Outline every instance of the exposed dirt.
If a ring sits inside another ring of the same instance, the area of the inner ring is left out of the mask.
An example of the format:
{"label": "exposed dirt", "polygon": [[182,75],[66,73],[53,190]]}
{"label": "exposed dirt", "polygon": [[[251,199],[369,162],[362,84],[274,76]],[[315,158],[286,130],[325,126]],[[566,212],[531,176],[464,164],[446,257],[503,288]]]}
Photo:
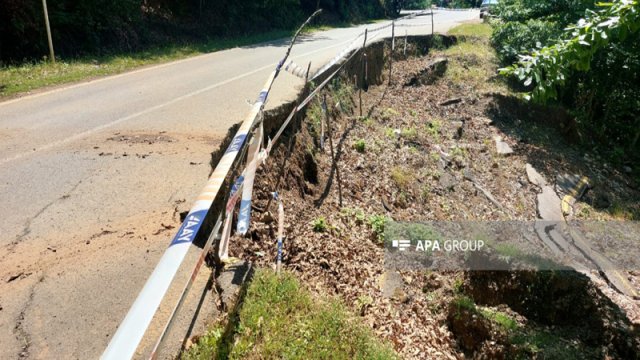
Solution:
{"label": "exposed dirt", "polygon": [[[384,250],[375,228],[370,224],[371,216],[383,215],[398,221],[453,220],[535,220],[537,187],[528,182],[524,164],[531,163],[551,182],[561,173],[583,174],[593,179],[592,188],[574,210],[575,219],[616,219],[619,214],[610,207],[596,207],[601,192],[631,220],[638,214],[639,184],[594,156],[577,151],[571,143],[571,118],[562,110],[523,104],[492,78],[496,66],[472,54],[449,56],[449,66],[483,72],[482,84],[469,83],[446,75],[432,85],[417,85],[411,80],[443,51],[433,51],[426,56],[394,61],[391,86],[383,75],[362,94],[363,117],[359,117],[359,97],[351,76],[338,80],[327,95],[331,115],[329,123],[335,155],[333,160],[329,140],[320,148],[320,115],[318,103],[310,106],[305,121],[293,125],[256,176],[254,220],[247,239],[236,236],[230,244],[230,255],[265,266],[273,266],[276,253],[276,203],[269,201],[274,190],[280,194],[286,211],[284,266],[295,273],[314,291],[340,296],[380,336],[389,340],[404,358],[639,358],[640,344],[637,327],[640,322],[639,302],[613,291],[597,273],[585,275],[572,271],[536,272],[473,272],[389,271],[384,268]],[[507,156],[496,153],[495,136],[500,136],[515,152]],[[630,281],[638,288],[637,273],[627,272]]]}

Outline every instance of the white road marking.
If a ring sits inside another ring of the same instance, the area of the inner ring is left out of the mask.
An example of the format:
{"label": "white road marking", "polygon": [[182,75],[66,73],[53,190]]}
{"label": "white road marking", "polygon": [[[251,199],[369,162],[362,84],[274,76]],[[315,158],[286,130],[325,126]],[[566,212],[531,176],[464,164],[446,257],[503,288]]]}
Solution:
{"label": "white road marking", "polygon": [[[42,146],[32,151],[26,151],[0,160],[0,166],[5,164],[22,158],[40,151],[48,150],[88,136],[94,133],[118,124],[149,113],[191,97],[195,96],[235,81],[267,69],[274,68],[277,63],[273,63],[236,76],[209,86],[178,97],[168,101],[129,115],[101,125],[96,127],[73,135],[64,139],[53,142]],[[351,41],[350,40],[298,55],[298,57],[305,57],[325,50],[343,45]]]}

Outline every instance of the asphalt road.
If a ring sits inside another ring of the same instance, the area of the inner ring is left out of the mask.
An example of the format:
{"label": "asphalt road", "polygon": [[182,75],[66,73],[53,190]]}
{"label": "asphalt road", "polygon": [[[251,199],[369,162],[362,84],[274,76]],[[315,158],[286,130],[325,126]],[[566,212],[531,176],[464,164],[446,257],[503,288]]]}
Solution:
{"label": "asphalt road", "polygon": [[[208,54],[93,81],[47,91],[0,103],[0,245],[0,358],[96,358],[100,355],[179,225],[178,212],[187,210],[208,177],[210,155],[231,125],[240,121],[249,109],[246,100],[253,100],[286,48],[287,40],[282,40]],[[314,70],[328,61],[367,26],[331,30],[304,36],[294,48],[290,58],[304,66],[310,61]],[[303,81],[283,71],[273,88],[267,108],[294,98]],[[439,11],[434,15],[436,31],[443,32],[460,22],[478,18],[478,11]],[[407,28],[409,34],[428,34],[431,30],[428,15],[404,22],[425,25]]]}

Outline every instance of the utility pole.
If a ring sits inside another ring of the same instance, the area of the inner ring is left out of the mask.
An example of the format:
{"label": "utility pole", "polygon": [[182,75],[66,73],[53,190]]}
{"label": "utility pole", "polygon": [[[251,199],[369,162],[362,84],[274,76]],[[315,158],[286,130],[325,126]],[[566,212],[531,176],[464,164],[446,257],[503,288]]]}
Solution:
{"label": "utility pole", "polygon": [[48,42],[50,57],[50,61],[55,64],[55,57],[53,45],[51,32],[48,13],[46,0],[42,0],[44,13],[45,22],[47,34]]}

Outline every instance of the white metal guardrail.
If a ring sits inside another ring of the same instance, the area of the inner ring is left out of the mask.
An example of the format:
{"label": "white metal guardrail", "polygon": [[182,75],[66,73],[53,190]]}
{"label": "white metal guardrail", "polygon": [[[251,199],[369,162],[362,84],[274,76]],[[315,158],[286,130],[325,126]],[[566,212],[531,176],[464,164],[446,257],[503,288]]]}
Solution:
{"label": "white metal guardrail", "polygon": [[[270,75],[251,110],[244,120],[186,217],[150,276],[102,355],[100,359],[109,360],[131,359],[135,353],[165,295],[169,288],[192,243],[201,229],[204,221],[226,178],[230,173],[238,156],[248,145],[246,140],[259,121],[273,83],[285,65],[294,44],[301,31],[321,10],[318,10],[308,18],[293,37],[285,55]],[[342,68],[349,61],[345,61],[320,84],[298,105],[292,111],[274,137],[262,151],[262,131],[255,135],[253,150],[247,162],[247,169],[242,173],[243,181],[245,173],[254,173],[258,165],[262,163],[295,114],[304,109],[309,102],[315,97]],[[177,303],[174,308],[151,354],[151,358],[155,358],[158,349],[171,324],[172,320],[182,303],[202,264],[207,253],[221,226],[222,215],[220,214],[212,232]],[[365,44],[354,47],[365,33],[363,32],[316,73],[311,80],[316,79],[343,59],[351,52],[349,59]],[[240,181],[240,186],[247,186],[243,189],[236,188],[235,198],[241,193],[245,209],[250,202],[252,184],[244,184]],[[395,25],[391,22],[370,30],[371,39],[379,35],[380,31]],[[291,61],[286,67],[297,76],[301,76],[301,68]],[[248,228],[249,217],[247,213],[242,223],[238,225],[238,231],[243,232]],[[433,12],[424,12],[410,14],[394,21],[407,19]]]}

